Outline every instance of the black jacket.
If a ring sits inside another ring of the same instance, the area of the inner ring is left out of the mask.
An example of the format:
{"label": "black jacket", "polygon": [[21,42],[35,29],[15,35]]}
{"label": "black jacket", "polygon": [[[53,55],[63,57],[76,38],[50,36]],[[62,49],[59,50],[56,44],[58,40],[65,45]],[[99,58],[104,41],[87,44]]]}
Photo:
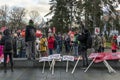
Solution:
{"label": "black jacket", "polygon": [[36,40],[36,36],[31,36],[30,33],[30,29],[34,29],[34,30],[36,34],[36,28],[33,26],[27,25],[29,26],[26,26],[25,38],[25,42],[31,41],[35,41]]}
{"label": "black jacket", "polygon": [[[6,29],[3,33],[4,33],[4,35],[1,40],[0,43],[0,45],[5,45],[5,40],[9,38],[13,40],[11,41],[15,41],[14,40],[11,35],[11,34],[10,30]],[[13,43],[14,46],[14,42],[11,42]]]}

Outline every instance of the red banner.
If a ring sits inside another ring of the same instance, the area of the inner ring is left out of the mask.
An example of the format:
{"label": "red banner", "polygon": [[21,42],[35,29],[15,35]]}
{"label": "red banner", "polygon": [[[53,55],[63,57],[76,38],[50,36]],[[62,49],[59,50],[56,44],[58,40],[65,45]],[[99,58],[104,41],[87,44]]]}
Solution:
{"label": "red banner", "polygon": [[102,53],[91,53],[89,57],[89,58],[94,59],[95,57],[95,61],[94,62],[96,63],[101,62],[105,60],[116,60],[120,59],[120,52],[113,53],[109,52],[106,52]]}

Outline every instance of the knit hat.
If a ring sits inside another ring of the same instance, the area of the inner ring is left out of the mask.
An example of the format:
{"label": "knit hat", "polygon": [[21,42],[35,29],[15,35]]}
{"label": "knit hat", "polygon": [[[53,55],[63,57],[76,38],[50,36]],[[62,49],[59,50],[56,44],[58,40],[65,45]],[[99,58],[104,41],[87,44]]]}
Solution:
{"label": "knit hat", "polygon": [[29,20],[29,23],[33,24],[34,23],[33,20]]}

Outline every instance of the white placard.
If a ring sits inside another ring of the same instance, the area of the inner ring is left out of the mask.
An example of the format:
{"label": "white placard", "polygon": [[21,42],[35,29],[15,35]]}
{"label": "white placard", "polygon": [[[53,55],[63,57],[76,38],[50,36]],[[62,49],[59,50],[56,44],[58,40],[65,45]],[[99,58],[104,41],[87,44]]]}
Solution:
{"label": "white placard", "polygon": [[95,34],[99,34],[100,32],[100,28],[96,27],[95,28]]}
{"label": "white placard", "polygon": [[74,61],[74,56],[64,55],[63,57],[63,61]]}
{"label": "white placard", "polygon": [[52,54],[54,55],[50,55],[49,58],[50,59],[54,59],[58,60],[62,58],[61,57],[60,54]]}
{"label": "white placard", "polygon": [[52,60],[48,58],[50,57],[41,57],[39,61],[39,62],[50,61]]}

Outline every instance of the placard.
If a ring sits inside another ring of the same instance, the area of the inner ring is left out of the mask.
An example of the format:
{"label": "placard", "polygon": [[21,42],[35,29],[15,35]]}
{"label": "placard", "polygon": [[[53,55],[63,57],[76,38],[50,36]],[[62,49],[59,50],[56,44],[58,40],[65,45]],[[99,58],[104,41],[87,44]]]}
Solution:
{"label": "placard", "polygon": [[39,62],[50,61],[52,60],[48,58],[50,57],[41,57],[39,61]]}
{"label": "placard", "polygon": [[62,59],[64,60],[62,61],[74,61],[74,56],[64,55]]}
{"label": "placard", "polygon": [[54,55],[50,55],[49,58],[50,59],[54,59],[58,60],[62,58],[61,57],[60,54],[52,54]]}
{"label": "placard", "polygon": [[99,34],[100,32],[100,28],[96,27],[95,28],[95,34]]}

